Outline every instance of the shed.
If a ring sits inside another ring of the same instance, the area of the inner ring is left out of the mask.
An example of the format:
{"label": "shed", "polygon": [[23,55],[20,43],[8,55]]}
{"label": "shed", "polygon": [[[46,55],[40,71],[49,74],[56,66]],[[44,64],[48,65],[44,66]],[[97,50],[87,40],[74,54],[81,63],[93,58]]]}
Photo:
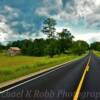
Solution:
{"label": "shed", "polygon": [[8,55],[13,56],[17,55],[21,53],[21,49],[18,47],[10,47],[7,52]]}

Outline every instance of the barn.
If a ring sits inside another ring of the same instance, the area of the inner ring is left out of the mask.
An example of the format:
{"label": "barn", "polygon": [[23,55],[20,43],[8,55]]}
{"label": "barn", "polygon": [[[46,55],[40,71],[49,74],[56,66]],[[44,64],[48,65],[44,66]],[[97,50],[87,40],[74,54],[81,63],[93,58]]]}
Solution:
{"label": "barn", "polygon": [[21,53],[21,49],[17,47],[10,47],[7,52],[8,55],[12,56],[19,55]]}

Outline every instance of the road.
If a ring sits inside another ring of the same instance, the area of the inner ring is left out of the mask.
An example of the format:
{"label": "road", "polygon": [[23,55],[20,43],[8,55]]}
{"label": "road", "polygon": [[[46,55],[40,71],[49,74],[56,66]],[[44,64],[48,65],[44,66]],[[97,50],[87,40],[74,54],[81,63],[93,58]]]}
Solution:
{"label": "road", "polygon": [[95,56],[94,54],[91,54],[91,61],[89,65],[90,67],[89,72],[85,79],[81,92],[82,97],[81,95],[80,97],[80,100],[100,100],[100,58]]}
{"label": "road", "polygon": [[99,69],[100,62],[100,58],[96,57],[93,53],[89,53],[87,56],[79,60],[68,63],[62,66],[58,69],[48,72],[33,79],[28,82],[25,83],[9,89],[0,94],[0,100],[73,100],[74,94],[75,96],[76,91],[81,79],[83,73],[87,64],[89,58],[91,55],[91,61],[90,59],[89,68],[90,66],[88,73],[86,74],[84,82],[83,82],[79,97],[78,99],[81,100],[100,100],[100,67]]}

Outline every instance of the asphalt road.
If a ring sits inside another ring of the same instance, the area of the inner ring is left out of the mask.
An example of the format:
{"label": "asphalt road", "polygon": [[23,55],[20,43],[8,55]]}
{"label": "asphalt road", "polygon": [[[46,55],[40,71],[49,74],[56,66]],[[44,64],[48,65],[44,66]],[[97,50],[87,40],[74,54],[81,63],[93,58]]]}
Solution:
{"label": "asphalt road", "polygon": [[91,55],[91,60],[89,65],[90,67],[89,71],[86,77],[83,85],[82,88],[80,96],[80,99],[78,100],[100,100],[100,58],[95,56],[92,52]]}
{"label": "asphalt road", "polygon": [[[72,62],[69,63],[65,65],[61,66],[62,67],[58,69],[46,74],[42,75],[41,76],[34,79],[28,82],[17,87],[11,89],[5,92],[0,94],[0,100],[72,100],[79,83],[85,68],[89,58],[91,55],[91,60],[89,65],[90,67],[89,71],[85,78],[84,83],[83,83],[80,95],[79,100],[100,100],[100,67],[99,69],[100,62],[100,58],[94,57],[96,56],[92,53],[89,53],[87,56],[79,60]],[[97,94],[99,95],[97,98]]]}

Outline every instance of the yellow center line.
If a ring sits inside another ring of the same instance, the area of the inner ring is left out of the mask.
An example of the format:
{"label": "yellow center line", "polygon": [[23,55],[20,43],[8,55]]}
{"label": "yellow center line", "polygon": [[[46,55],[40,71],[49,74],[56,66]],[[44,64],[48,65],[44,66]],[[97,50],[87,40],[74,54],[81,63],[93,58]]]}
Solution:
{"label": "yellow center line", "polygon": [[73,99],[74,100],[78,100],[78,99],[82,86],[83,83],[86,75],[87,73],[88,70],[89,72],[89,65],[91,57],[90,55],[87,65],[86,63],[86,66],[82,76],[78,86],[74,96]]}

